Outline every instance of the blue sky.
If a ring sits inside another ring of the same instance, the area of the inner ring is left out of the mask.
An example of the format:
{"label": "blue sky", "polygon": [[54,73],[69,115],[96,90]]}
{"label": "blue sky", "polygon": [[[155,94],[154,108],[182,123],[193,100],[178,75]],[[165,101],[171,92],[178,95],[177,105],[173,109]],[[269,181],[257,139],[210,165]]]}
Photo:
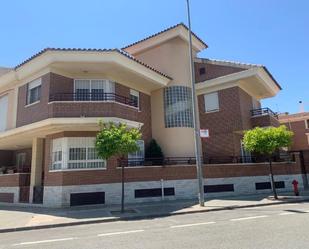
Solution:
{"label": "blue sky", "polygon": [[[199,56],[211,58],[261,64],[265,64],[284,89],[274,98],[263,101],[264,106],[270,107],[275,111],[284,111],[295,112],[299,110],[298,101],[302,100],[305,104],[305,109],[309,112],[309,27],[309,0],[216,0],[191,0],[192,10],[192,21],[193,31],[206,42],[210,47]],[[0,66],[14,66],[45,47],[72,47],[95,48],[110,48],[121,47],[180,22],[186,22],[185,0],[92,0],[82,1],[65,0],[41,1],[29,0],[25,1],[11,0],[1,2],[0,17],[1,28],[0,51]]]}

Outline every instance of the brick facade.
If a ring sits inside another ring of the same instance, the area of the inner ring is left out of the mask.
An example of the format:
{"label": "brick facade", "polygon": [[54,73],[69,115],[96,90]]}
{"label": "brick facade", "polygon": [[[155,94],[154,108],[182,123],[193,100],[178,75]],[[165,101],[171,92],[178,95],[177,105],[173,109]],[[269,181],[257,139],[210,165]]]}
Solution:
{"label": "brick facade", "polygon": [[240,148],[242,133],[242,131],[251,127],[251,120],[250,111],[252,108],[252,99],[248,94],[238,87],[230,88],[218,91],[219,105],[219,111],[209,113],[205,113],[204,99],[204,95],[199,95],[198,98],[200,121],[200,125],[202,129],[209,129],[210,137],[202,141],[202,146],[207,156],[240,156]]}
{"label": "brick facade", "polygon": [[[52,73],[47,74],[42,76],[41,98],[39,103],[27,106],[26,104],[27,98],[27,83],[19,88],[17,115],[17,127],[29,124],[49,118],[60,117],[117,117],[143,123],[142,132],[143,133],[147,144],[151,138],[151,106],[150,96],[144,93],[140,93],[140,106],[139,110],[119,103],[85,102],[53,102],[49,103],[50,96],[61,93],[74,93],[74,80],[63,76]],[[128,98],[130,93],[130,88],[115,82],[115,93]]]}
{"label": "brick facade", "polygon": [[[195,62],[195,74],[196,82],[200,82],[213,79],[219,77],[234,73],[240,72],[246,70],[246,69],[238,67],[234,67],[230,66],[219,65],[208,63],[203,63]],[[202,74],[202,75],[199,73],[201,68],[205,68],[205,74]]]}
{"label": "brick facade", "polygon": [[[306,129],[305,120],[299,120],[297,121],[292,121],[284,123],[283,124],[287,126],[287,128],[294,132],[292,147],[291,145],[291,150],[309,150],[309,136],[305,134],[309,134],[309,129]],[[308,118],[309,120],[309,116],[308,114]]]}

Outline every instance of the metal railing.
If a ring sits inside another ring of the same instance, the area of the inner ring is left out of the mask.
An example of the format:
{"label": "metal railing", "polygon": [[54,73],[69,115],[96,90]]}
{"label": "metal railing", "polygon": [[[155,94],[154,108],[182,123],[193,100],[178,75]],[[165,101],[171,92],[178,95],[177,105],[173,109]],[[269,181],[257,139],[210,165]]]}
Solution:
{"label": "metal railing", "polygon": [[15,166],[3,166],[1,167],[0,165],[0,173],[4,174],[21,173],[30,173],[31,169],[31,166],[26,165],[24,166],[19,167]]}
{"label": "metal railing", "polygon": [[[268,162],[269,158],[265,156],[215,156],[211,157],[205,156],[204,159],[204,163],[207,164],[237,164],[256,163],[261,163]],[[289,162],[294,161],[294,159],[293,155],[276,155],[272,156],[272,161],[275,162]]]}
{"label": "metal railing", "polygon": [[251,116],[255,116],[270,115],[275,117],[278,115],[269,108],[259,108],[257,109],[252,109],[251,112]]}
{"label": "metal railing", "polygon": [[[157,166],[180,165],[195,165],[196,161],[195,157],[166,157],[162,158],[141,158],[131,159],[119,160],[119,166],[129,167],[146,166]],[[261,156],[216,156],[210,157],[205,155],[202,160],[204,164],[235,164],[258,163],[262,163],[270,161],[267,157]],[[272,157],[272,162],[289,162],[294,161],[293,155],[276,155]]]}
{"label": "metal railing", "polygon": [[155,166],[174,165],[192,165],[196,164],[196,162],[195,157],[165,157],[163,158],[139,158],[131,159],[119,160],[119,166],[131,167],[138,166]]}
{"label": "metal railing", "polygon": [[50,102],[59,101],[63,101],[86,102],[94,102],[107,101],[116,102],[137,108],[138,106],[138,101],[124,96],[113,93],[60,93],[56,94],[50,95],[49,100]]}

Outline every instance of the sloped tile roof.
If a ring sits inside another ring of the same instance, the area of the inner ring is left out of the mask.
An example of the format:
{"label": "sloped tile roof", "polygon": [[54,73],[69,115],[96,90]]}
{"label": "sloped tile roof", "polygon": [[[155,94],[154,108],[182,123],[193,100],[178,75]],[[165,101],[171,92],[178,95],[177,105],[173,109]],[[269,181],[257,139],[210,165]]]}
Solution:
{"label": "sloped tile roof", "polygon": [[[184,23],[181,23],[177,24],[161,31],[157,33],[151,35],[147,37],[135,42],[124,47],[121,49],[125,49],[128,48],[137,44],[145,41],[161,34],[167,32],[180,26],[181,26],[188,30],[188,28]],[[197,39],[207,48],[209,46],[206,43],[193,32],[191,30],[192,35]]]}
{"label": "sloped tile roof", "polygon": [[119,53],[124,56],[138,63],[155,72],[167,78],[172,79],[171,77],[150,66],[143,62],[135,58],[135,57],[124,51],[119,49],[101,49],[83,48],[46,48],[35,54],[21,63],[14,67],[14,71],[15,70],[21,67],[32,60],[41,55],[49,51],[71,51],[100,52],[115,52]]}

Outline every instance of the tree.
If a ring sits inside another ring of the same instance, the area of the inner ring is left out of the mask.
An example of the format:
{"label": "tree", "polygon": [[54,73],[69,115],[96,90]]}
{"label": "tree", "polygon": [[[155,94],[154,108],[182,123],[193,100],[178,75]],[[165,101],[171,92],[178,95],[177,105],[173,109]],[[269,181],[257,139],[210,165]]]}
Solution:
{"label": "tree", "polygon": [[[128,128],[126,124],[122,123],[116,124],[112,122],[106,123],[100,122],[100,130],[97,134],[95,142],[95,145],[98,156],[103,159],[107,160],[112,157],[115,156],[119,157],[122,160],[130,153],[138,152],[140,149],[137,142],[141,137],[140,129],[134,128]],[[121,212],[124,212],[124,162],[121,163],[122,171],[122,183],[121,206]]]}
{"label": "tree", "polygon": [[147,147],[145,151],[145,157],[148,158],[156,158],[163,159],[164,155],[161,148],[158,144],[155,139],[152,139]]}
{"label": "tree", "polygon": [[277,193],[276,191],[273,173],[272,166],[272,157],[274,153],[283,147],[287,147],[291,144],[292,140],[293,132],[287,130],[286,126],[281,126],[279,127],[269,127],[265,128],[257,127],[251,130],[246,131],[244,135],[243,141],[245,149],[251,152],[254,152],[263,155],[267,156],[269,161],[269,167],[272,187],[275,199],[278,199]]}

